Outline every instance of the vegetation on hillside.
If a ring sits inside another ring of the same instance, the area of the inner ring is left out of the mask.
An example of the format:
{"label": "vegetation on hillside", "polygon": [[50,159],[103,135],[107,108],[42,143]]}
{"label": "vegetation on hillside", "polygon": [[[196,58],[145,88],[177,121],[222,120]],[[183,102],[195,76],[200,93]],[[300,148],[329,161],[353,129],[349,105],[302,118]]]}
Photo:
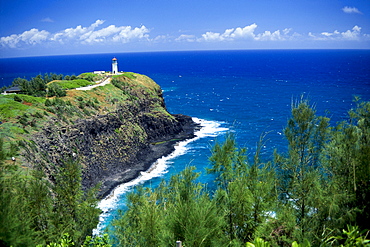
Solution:
{"label": "vegetation on hillside", "polygon": [[[56,96],[52,97],[45,97],[20,94],[0,95],[0,120],[1,124],[0,133],[0,137],[6,137],[6,142],[16,142],[20,140],[27,140],[29,134],[33,134],[40,130],[51,122],[57,126],[63,126],[73,124],[77,119],[84,118],[99,114],[105,114],[116,111],[120,107],[134,104],[137,104],[147,98],[149,103],[148,108],[152,110],[145,113],[158,116],[171,117],[165,109],[161,99],[157,96],[161,94],[160,87],[148,77],[142,75],[131,73],[125,73],[112,80],[111,84],[85,91],[70,90],[66,91],[60,87],[57,80],[47,84],[49,94],[56,85],[60,90],[55,91]],[[73,83],[84,80],[78,79],[67,82]],[[86,84],[80,84],[77,86],[83,86]],[[130,77],[125,76],[130,74]]]}
{"label": "vegetation on hillside", "polygon": [[[84,237],[91,235],[91,230],[96,227],[100,211],[96,209],[96,196],[97,188],[87,191],[82,191],[81,180],[82,165],[77,155],[70,154],[63,157],[61,162],[51,163],[46,153],[40,153],[37,160],[25,166],[19,152],[31,152],[35,145],[29,138],[47,126],[65,127],[74,124],[75,120],[87,118],[91,116],[113,114],[123,107],[131,109],[135,105],[145,105],[148,114],[161,106],[162,99],[158,96],[161,91],[158,85],[147,77],[131,73],[132,79],[123,75],[116,80],[125,82],[125,86],[121,87],[110,84],[85,91],[69,90],[63,95],[56,97],[46,97],[39,94],[20,94],[0,95],[0,188],[2,192],[0,196],[0,245],[11,246],[35,246],[36,244],[56,246],[60,243],[73,243],[79,246],[85,241],[86,246],[95,246],[95,243],[107,243],[106,239]],[[145,133],[141,127],[127,122],[128,133],[124,128],[116,130],[120,136],[129,138],[133,135],[137,138],[144,139]],[[50,90],[51,85],[59,85],[55,81],[45,86]],[[82,81],[80,78],[69,82]]]}

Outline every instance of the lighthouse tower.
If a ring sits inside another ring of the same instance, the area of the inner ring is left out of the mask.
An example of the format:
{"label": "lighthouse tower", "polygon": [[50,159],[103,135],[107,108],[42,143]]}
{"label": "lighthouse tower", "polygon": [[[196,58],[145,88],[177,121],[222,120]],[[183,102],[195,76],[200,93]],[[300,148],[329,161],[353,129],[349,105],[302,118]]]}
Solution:
{"label": "lighthouse tower", "polygon": [[117,74],[118,72],[118,66],[117,59],[114,57],[112,60],[112,74]]}

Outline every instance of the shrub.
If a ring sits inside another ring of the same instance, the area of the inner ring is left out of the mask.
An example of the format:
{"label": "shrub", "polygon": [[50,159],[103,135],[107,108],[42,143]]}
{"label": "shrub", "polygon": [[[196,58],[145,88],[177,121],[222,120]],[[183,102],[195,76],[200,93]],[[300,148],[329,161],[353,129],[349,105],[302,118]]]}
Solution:
{"label": "shrub", "polygon": [[39,112],[37,112],[33,115],[38,118],[43,118],[43,115]]}
{"label": "shrub", "polygon": [[48,107],[52,106],[52,102],[48,99],[46,99],[44,104],[46,104],[44,105]]}
{"label": "shrub", "polygon": [[65,89],[62,88],[59,84],[55,82],[56,83],[51,83],[48,87],[47,96],[51,97],[55,96],[59,97],[63,97],[66,96],[66,92]]}
{"label": "shrub", "polygon": [[14,96],[14,101],[21,102],[22,102],[22,99],[17,95]]}

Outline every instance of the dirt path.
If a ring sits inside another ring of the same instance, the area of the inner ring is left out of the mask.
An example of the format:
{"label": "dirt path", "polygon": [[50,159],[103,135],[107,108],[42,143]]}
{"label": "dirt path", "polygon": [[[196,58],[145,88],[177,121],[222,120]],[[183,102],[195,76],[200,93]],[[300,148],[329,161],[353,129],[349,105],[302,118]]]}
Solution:
{"label": "dirt path", "polygon": [[97,84],[92,85],[84,87],[76,88],[76,90],[91,90],[93,88],[106,85],[110,83],[111,81],[111,77],[109,77],[105,79],[101,82]]}

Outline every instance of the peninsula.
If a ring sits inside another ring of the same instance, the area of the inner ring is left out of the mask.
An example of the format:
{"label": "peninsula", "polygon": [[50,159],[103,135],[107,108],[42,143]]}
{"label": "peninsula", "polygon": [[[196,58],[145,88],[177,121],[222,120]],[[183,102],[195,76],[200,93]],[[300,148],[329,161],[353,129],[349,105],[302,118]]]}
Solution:
{"label": "peninsula", "polygon": [[54,168],[70,157],[78,160],[82,167],[82,184],[84,189],[88,189],[100,184],[99,197],[107,195],[115,186],[133,179],[139,175],[141,171],[146,171],[152,164],[157,159],[172,152],[177,141],[194,137],[194,130],[198,127],[189,116],[168,113],[165,104],[160,86],[147,76],[129,72],[120,73],[109,74],[99,73],[85,73],[69,80],[56,80],[46,83],[45,93],[38,97],[24,94],[9,94],[0,96],[0,132],[6,147],[17,146],[16,151],[12,154],[15,161],[7,160],[9,164],[21,164],[24,169],[34,169],[36,163],[51,181],[53,180]]}

